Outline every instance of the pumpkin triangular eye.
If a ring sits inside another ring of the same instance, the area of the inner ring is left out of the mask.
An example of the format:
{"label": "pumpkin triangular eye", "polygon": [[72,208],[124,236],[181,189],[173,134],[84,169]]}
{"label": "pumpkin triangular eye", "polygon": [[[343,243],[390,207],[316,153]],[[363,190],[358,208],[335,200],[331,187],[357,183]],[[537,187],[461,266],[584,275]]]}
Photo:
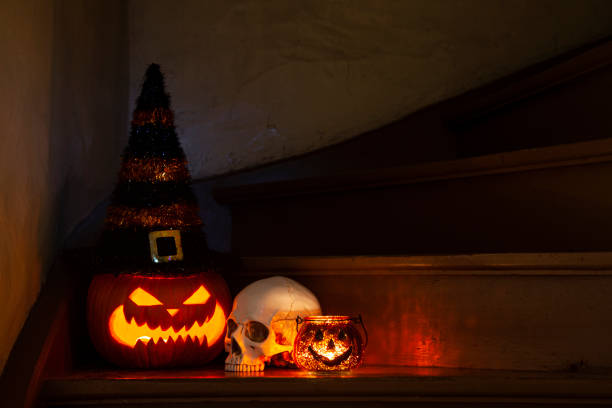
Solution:
{"label": "pumpkin triangular eye", "polygon": [[141,306],[149,306],[162,305],[162,302],[161,302],[153,296],[144,290],[139,287],[132,292],[129,296],[129,299],[133,301],[136,305]]}
{"label": "pumpkin triangular eye", "polygon": [[210,293],[205,289],[203,285],[202,285],[186,300],[182,303],[186,305],[205,304],[208,299],[209,299],[210,295]]}

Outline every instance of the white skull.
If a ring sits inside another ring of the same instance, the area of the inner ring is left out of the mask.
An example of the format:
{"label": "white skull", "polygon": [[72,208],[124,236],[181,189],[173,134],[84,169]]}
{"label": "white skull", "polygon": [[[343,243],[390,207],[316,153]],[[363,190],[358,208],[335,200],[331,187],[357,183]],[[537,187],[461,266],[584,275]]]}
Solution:
{"label": "white skull", "polygon": [[244,288],[235,298],[232,311],[228,318],[227,334],[225,340],[225,350],[230,353],[225,362],[225,371],[231,371],[252,372],[263,371],[266,362],[270,361],[271,357],[284,352],[291,352],[297,332],[296,321],[297,316],[321,315],[319,302],[312,292],[302,285],[288,278],[276,276],[257,281]]}

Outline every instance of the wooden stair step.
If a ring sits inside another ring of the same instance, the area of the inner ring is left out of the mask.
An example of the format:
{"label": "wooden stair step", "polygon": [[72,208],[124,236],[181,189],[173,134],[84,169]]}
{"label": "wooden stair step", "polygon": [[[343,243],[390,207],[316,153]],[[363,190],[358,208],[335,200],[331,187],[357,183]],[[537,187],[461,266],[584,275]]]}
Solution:
{"label": "wooden stair step", "polygon": [[268,369],[259,376],[224,373],[220,367],[195,370],[171,371],[115,371],[78,372],[69,377],[49,379],[44,385],[42,396],[49,406],[86,406],[90,407],[143,406],[153,407],[160,406],[200,407],[205,406],[289,406],[303,407],[322,406],[326,407],[383,406],[472,406],[476,405],[499,406],[582,406],[587,405],[612,406],[611,373],[554,373],[464,370],[432,368],[382,367],[363,367],[346,374],[315,374],[294,370],[282,370]]}

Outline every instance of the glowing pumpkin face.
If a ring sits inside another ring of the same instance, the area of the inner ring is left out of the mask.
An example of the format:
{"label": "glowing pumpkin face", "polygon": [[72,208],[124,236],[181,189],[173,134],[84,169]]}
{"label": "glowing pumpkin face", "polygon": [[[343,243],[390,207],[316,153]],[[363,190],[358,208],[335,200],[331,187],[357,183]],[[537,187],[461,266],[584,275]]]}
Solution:
{"label": "glowing pumpkin face", "polygon": [[313,371],[347,370],[358,366],[362,361],[364,347],[360,333],[347,316],[312,316],[306,318],[296,337],[294,348],[294,358],[298,367]]}
{"label": "glowing pumpkin face", "polygon": [[227,315],[230,303],[229,291],[221,277],[211,271],[186,276],[168,277],[163,276],[155,277],[128,274],[116,275],[107,274],[95,276],[90,286],[88,301],[88,319],[91,338],[94,345],[103,356],[116,364],[129,367],[160,367],[198,365],[208,362],[222,351]]}
{"label": "glowing pumpkin face", "polygon": [[325,365],[330,366],[335,366],[341,364],[351,356],[353,349],[351,341],[343,328],[331,328],[326,330],[320,329],[317,330],[311,343],[308,347],[308,351],[314,360],[319,361]]}

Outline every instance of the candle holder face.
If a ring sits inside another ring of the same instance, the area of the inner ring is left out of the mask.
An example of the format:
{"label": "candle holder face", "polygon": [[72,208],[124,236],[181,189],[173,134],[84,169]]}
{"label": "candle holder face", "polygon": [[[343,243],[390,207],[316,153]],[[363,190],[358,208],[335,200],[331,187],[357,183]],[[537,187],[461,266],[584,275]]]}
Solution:
{"label": "candle holder face", "polygon": [[359,322],[366,331],[360,318],[351,318],[347,316],[310,316],[303,319],[294,343],[293,357],[296,364],[299,368],[311,371],[342,371],[349,370],[358,366],[362,363],[365,346],[361,335],[355,323]]}

